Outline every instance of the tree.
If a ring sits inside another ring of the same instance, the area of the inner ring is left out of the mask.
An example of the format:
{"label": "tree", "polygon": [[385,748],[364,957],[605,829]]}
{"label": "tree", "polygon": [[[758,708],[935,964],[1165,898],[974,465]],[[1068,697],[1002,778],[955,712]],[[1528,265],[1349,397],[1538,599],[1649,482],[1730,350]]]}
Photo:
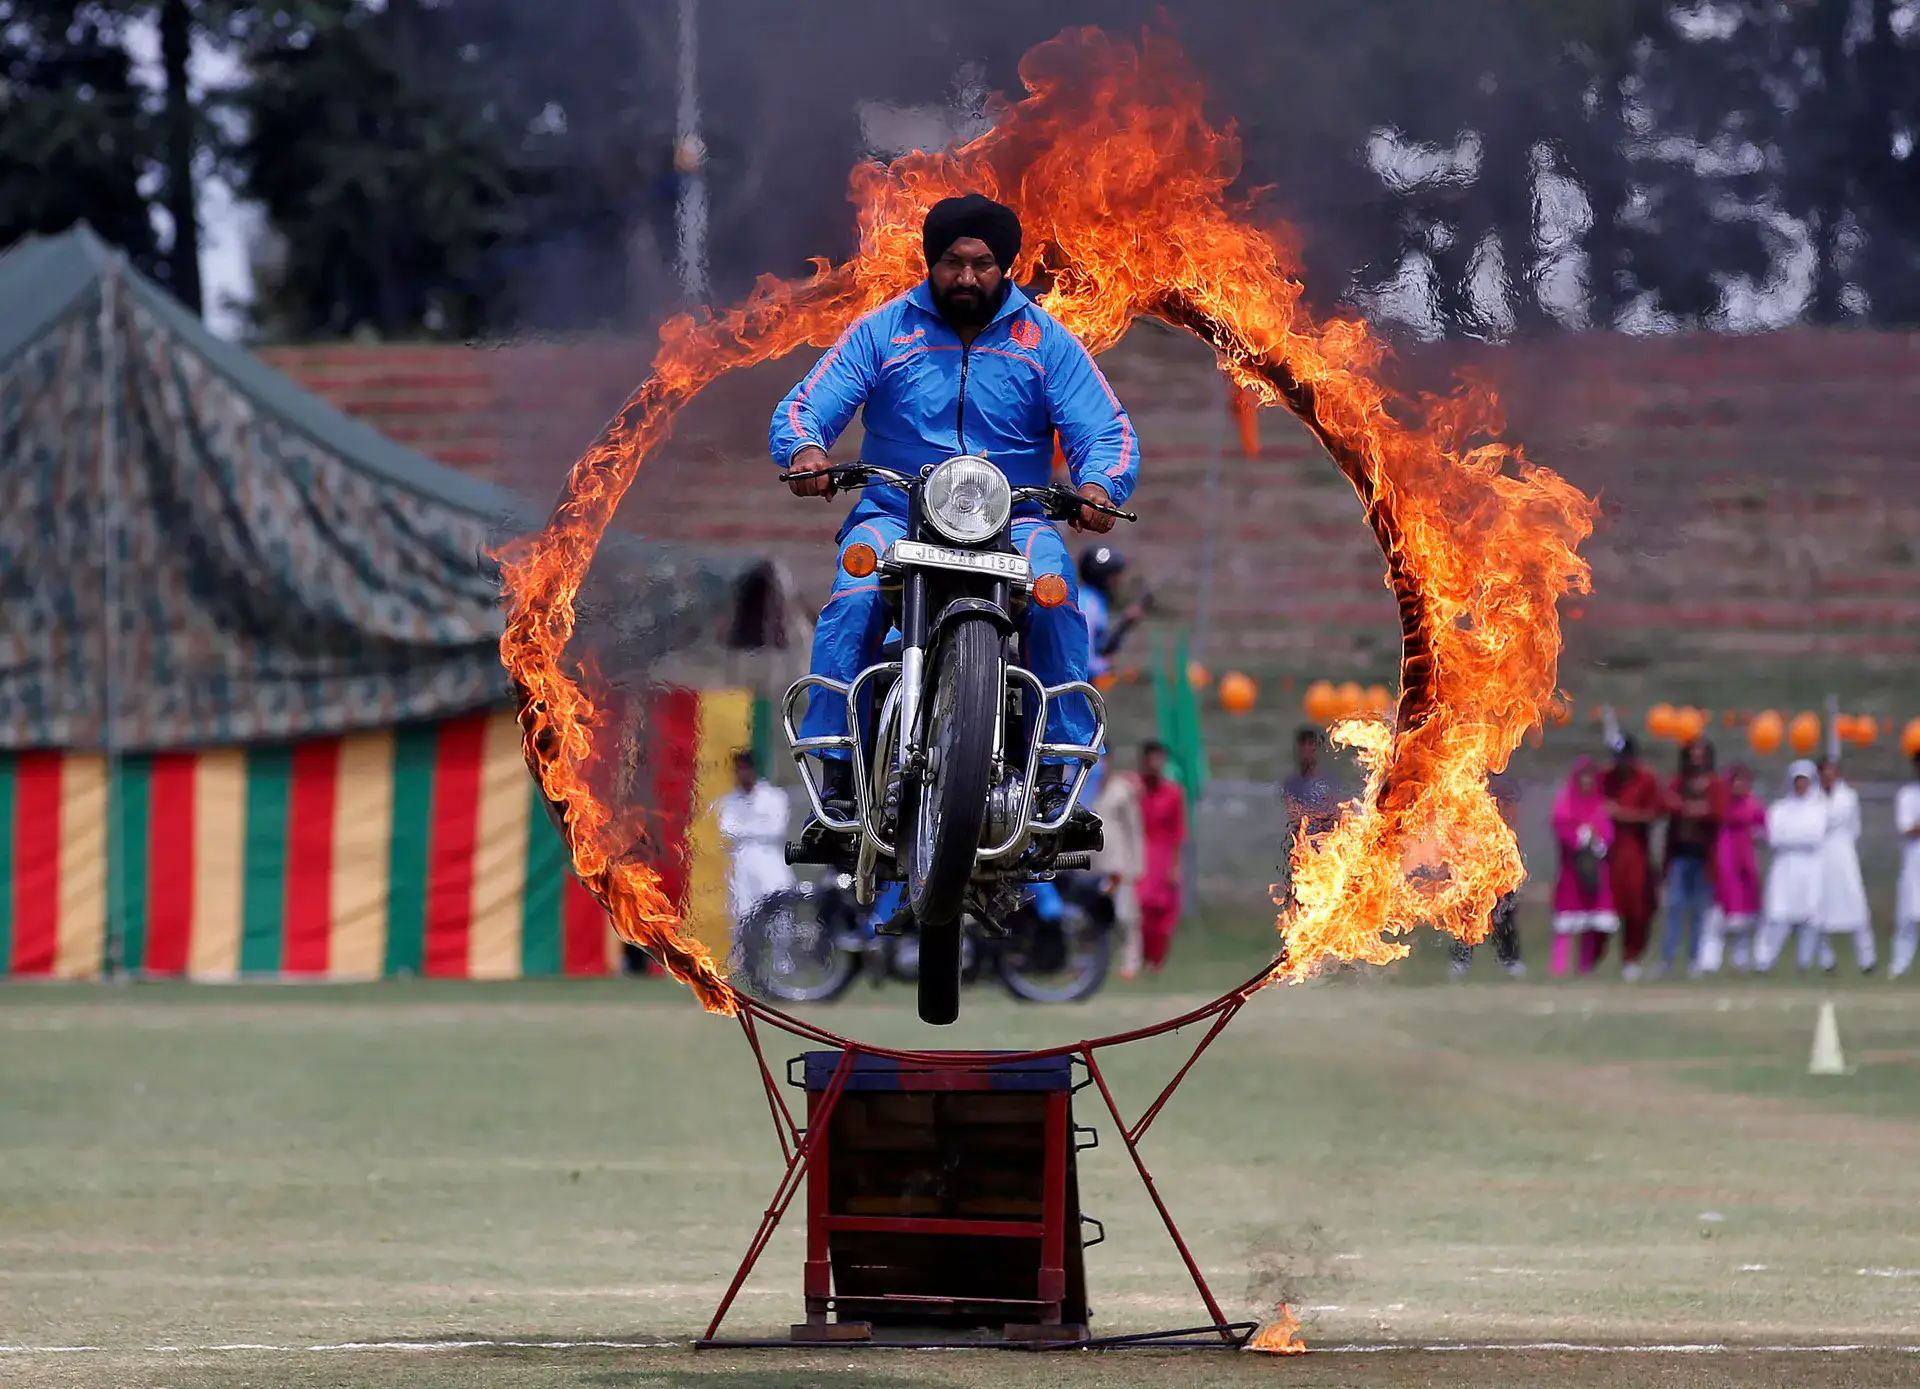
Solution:
{"label": "tree", "polygon": [[490,255],[513,231],[521,198],[533,191],[521,176],[519,140],[501,103],[482,98],[453,31],[451,9],[391,0],[380,10],[338,5],[325,21],[289,14],[248,34],[247,55],[253,76],[242,101],[249,129],[234,159],[247,194],[262,203],[283,251],[261,288],[255,315],[287,333],[343,335],[366,328],[388,337],[426,332],[462,336],[484,328],[500,286],[490,277]]}
{"label": "tree", "polygon": [[155,234],[138,184],[154,150],[154,133],[127,56],[104,26],[99,8],[73,0],[0,0],[0,247],[26,235],[57,233],[84,219],[106,240],[124,248],[143,272],[159,270]]}

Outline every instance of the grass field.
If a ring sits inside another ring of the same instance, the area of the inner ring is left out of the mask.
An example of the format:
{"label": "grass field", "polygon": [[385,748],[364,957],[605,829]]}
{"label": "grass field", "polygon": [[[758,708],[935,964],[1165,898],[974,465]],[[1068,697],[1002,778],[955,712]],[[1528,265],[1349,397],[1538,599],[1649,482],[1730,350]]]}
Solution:
{"label": "grass field", "polygon": [[[1300,1309],[1314,1354],[1284,1362],[1253,1356],[689,1352],[773,1185],[776,1153],[747,1054],[731,1024],[703,1017],[666,982],[491,986],[12,988],[0,994],[0,1345],[0,1383],[30,1385],[533,1385],[795,1389],[804,1385],[1296,1384],[1915,1384],[1919,1375],[1920,1283],[1920,992],[1876,979],[1696,986],[1439,983],[1432,950],[1391,975],[1351,976],[1262,995],[1217,1043],[1147,1143],[1161,1187],[1230,1311],[1260,1317],[1283,1295]],[[1083,1164],[1083,1202],[1111,1233],[1087,1258],[1097,1332],[1191,1324],[1201,1313],[1112,1134]],[[1129,986],[1081,1008],[1035,1009],[977,989],[947,1045],[1006,1046],[1105,1033],[1167,1014],[1248,962],[1222,940],[1190,952],[1177,996]],[[799,1232],[776,1238],[727,1330],[776,1333],[798,1315]],[[830,1021],[861,1037],[924,1044],[906,992],[855,993]],[[1834,998],[1854,1075],[1815,1080],[1804,1065],[1819,999]],[[1116,1057],[1123,1102],[1144,1100],[1176,1057],[1168,1047]],[[1621,1348],[1710,1343],[1721,1351],[1484,1349],[1548,1341]],[[667,1343],[656,1347],[500,1346],[501,1341]],[[1838,1354],[1758,1349],[1819,1344],[1866,1346]],[[438,1349],[307,1350],[397,1341]]]}

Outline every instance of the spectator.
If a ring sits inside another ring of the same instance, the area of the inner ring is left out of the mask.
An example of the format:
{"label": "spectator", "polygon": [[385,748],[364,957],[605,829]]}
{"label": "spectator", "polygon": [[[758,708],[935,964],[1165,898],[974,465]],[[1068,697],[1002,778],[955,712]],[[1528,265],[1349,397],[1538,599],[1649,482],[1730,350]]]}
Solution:
{"label": "spectator", "polygon": [[793,886],[796,879],[784,856],[790,811],[786,793],[760,778],[753,753],[742,749],[733,755],[735,788],[718,799],[716,808],[719,830],[732,859],[729,887],[729,907],[736,930],[762,898]]}
{"label": "spectator", "polygon": [[1658,887],[1651,865],[1650,828],[1660,818],[1664,797],[1657,777],[1639,761],[1633,739],[1623,736],[1614,743],[1614,761],[1601,781],[1614,831],[1609,852],[1609,874],[1615,910],[1622,926],[1622,977],[1631,981],[1641,976],[1641,957],[1647,945],[1650,924],[1658,904]]}
{"label": "spectator", "polygon": [[1331,828],[1338,818],[1340,799],[1334,782],[1318,769],[1322,738],[1318,729],[1305,725],[1296,731],[1294,743],[1296,770],[1284,780],[1282,787],[1286,808],[1289,851],[1294,838],[1301,833],[1311,836]]}
{"label": "spectator", "polygon": [[1764,895],[1764,920],[1756,941],[1754,967],[1757,972],[1769,972],[1791,933],[1799,931],[1798,960],[1802,972],[1813,965],[1821,904],[1822,874],[1821,848],[1827,833],[1826,802],[1814,789],[1817,770],[1812,762],[1798,759],[1787,770],[1788,792],[1768,808],[1766,830],[1772,854]]}
{"label": "spectator", "polygon": [[1902,841],[1902,865],[1896,892],[1895,921],[1890,974],[1897,979],[1907,973],[1920,949],[1920,752],[1913,759],[1915,779],[1899,789],[1895,802],[1895,824]]}
{"label": "spectator", "polygon": [[1549,972],[1556,977],[1565,975],[1577,951],[1577,973],[1589,974],[1604,955],[1607,939],[1619,930],[1620,921],[1614,907],[1608,855],[1614,832],[1595,759],[1582,755],[1576,761],[1552,808],[1552,825],[1559,850],[1559,863],[1553,898],[1554,948]]}
{"label": "spectator", "polygon": [[1731,966],[1743,974],[1750,968],[1761,907],[1761,881],[1756,848],[1765,833],[1767,810],[1753,793],[1753,777],[1750,768],[1739,764],[1728,770],[1727,795],[1714,852],[1713,875],[1715,906],[1708,916],[1698,961],[1702,973],[1717,973],[1727,955],[1731,938]]}
{"label": "spectator", "polygon": [[[1104,689],[1113,675],[1112,658],[1151,605],[1151,593],[1128,605],[1115,619],[1113,609],[1123,596],[1127,561],[1117,547],[1102,543],[1083,551],[1077,564],[1080,578],[1079,604],[1087,623],[1089,635],[1089,679]],[[1096,804],[1106,784],[1106,760],[1104,756],[1092,766],[1082,793],[1082,804]]]}
{"label": "spectator", "polygon": [[1668,786],[1664,803],[1667,815],[1665,891],[1666,923],[1656,978],[1672,971],[1684,941],[1688,973],[1696,976],[1701,928],[1714,903],[1712,874],[1713,857],[1724,812],[1725,789],[1714,769],[1714,748],[1710,741],[1698,738],[1681,747],[1677,774]]}
{"label": "spectator", "polygon": [[1119,974],[1124,980],[1137,977],[1142,963],[1141,919],[1138,888],[1145,861],[1138,785],[1132,777],[1116,776],[1108,779],[1093,807],[1103,824],[1103,848],[1094,854],[1091,868],[1105,879],[1107,892],[1114,908],[1118,938]]}
{"label": "spectator", "polygon": [[1821,885],[1818,921],[1822,967],[1833,969],[1831,936],[1838,934],[1852,934],[1855,962],[1863,973],[1872,973],[1876,963],[1876,947],[1857,846],[1863,828],[1858,794],[1841,776],[1837,760],[1830,757],[1820,763],[1818,773],[1826,814],[1826,827],[1821,849]]}
{"label": "spectator", "polygon": [[1147,970],[1158,973],[1164,965],[1181,909],[1181,854],[1187,835],[1185,794],[1181,787],[1166,776],[1167,750],[1159,741],[1150,741],[1143,746],[1136,788],[1140,812],[1144,859],[1137,890],[1141,919],[1142,956]]}
{"label": "spectator", "polygon": [[[1516,888],[1498,898],[1490,914],[1489,935],[1494,947],[1496,958],[1511,978],[1524,978],[1526,970],[1521,957],[1517,926],[1517,907],[1518,893]],[[1489,777],[1489,789],[1508,828],[1517,832],[1518,791],[1506,773]],[[1455,940],[1452,946],[1452,973],[1457,979],[1469,973],[1474,947],[1463,940]]]}

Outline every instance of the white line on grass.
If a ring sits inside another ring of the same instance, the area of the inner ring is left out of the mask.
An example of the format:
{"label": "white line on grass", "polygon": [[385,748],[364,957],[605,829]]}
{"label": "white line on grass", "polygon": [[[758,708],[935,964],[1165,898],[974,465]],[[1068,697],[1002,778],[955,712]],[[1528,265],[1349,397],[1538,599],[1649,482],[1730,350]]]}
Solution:
{"label": "white line on grass", "polygon": [[[1653,1354],[1727,1355],[1734,1354],[1834,1354],[1874,1352],[1920,1355],[1920,1345],[1828,1344],[1783,1344],[1663,1343],[1636,1345],[1542,1341],[1536,1342],[1354,1343],[1309,1347],[1310,1353],[1335,1354],[1559,1352],[1563,1353],[1648,1355]],[[0,1354],[43,1355],[86,1353],[142,1354],[260,1352],[290,1354],[401,1352],[428,1352],[507,1348],[545,1350],[610,1349],[631,1350],[686,1349],[689,1341],[542,1340],[479,1340],[451,1341],[379,1341],[300,1345],[237,1343],[197,1346],[168,1345],[143,1347],[0,1345]]]}
{"label": "white line on grass", "polygon": [[1628,1345],[1547,1341],[1522,1343],[1456,1342],[1429,1344],[1391,1343],[1356,1343],[1333,1346],[1309,1346],[1309,1350],[1323,1353],[1460,1352],[1569,1352],[1587,1354],[1682,1354],[1705,1355],[1772,1353],[1849,1353],[1875,1351],[1920,1355],[1920,1345],[1822,1344],[1735,1345],[1716,1343],[1684,1343]]}

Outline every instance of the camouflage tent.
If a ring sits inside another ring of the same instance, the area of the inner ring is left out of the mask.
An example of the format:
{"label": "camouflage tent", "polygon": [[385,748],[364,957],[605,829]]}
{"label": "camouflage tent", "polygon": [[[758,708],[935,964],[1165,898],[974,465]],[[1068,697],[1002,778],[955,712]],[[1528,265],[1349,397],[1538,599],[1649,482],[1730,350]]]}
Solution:
{"label": "camouflage tent", "polygon": [[[497,647],[502,609],[489,543],[539,525],[545,509],[443,467],[331,409],[205,327],[84,228],[0,255],[0,974],[92,977],[104,968],[212,979],[250,975],[499,977],[604,973],[621,959],[602,911],[576,882],[525,765]],[[642,806],[647,846],[689,908],[724,918],[724,893],[699,811],[725,783],[727,751],[753,734],[751,687],[772,686],[806,644],[783,574],[763,561],[622,539],[604,545],[582,600],[579,633],[621,731],[602,770],[609,791]]]}
{"label": "camouflage tent", "polygon": [[[26,242],[0,257],[0,714],[0,748],[164,749],[335,734],[445,716],[500,701],[507,694],[498,657],[499,578],[483,551],[489,540],[539,525],[544,512],[518,496],[447,469],[338,412],[218,337],[83,227]],[[600,664],[637,668],[727,645],[788,645],[782,619],[791,605],[779,573],[759,561],[628,541],[608,546],[588,596],[589,621],[601,609]]]}

